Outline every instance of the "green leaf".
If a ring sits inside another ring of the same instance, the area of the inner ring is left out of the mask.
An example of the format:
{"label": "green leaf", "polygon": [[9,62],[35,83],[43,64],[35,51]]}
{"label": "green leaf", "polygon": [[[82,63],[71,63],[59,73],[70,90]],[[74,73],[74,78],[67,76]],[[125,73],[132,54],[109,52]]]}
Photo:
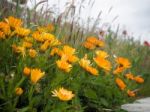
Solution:
{"label": "green leaf", "polygon": [[21,109],[16,110],[18,111],[16,112],[27,112],[29,109],[29,107],[25,107]]}
{"label": "green leaf", "polygon": [[106,107],[110,106],[109,105],[109,104],[106,99],[102,98],[100,100],[101,104],[105,106]]}
{"label": "green leaf", "polygon": [[34,106],[35,106],[42,103],[42,99],[41,95],[37,95],[39,96],[35,96],[32,98],[32,102]]}
{"label": "green leaf", "polygon": [[95,91],[91,89],[86,89],[84,92],[86,97],[93,99],[97,99],[97,95]]}

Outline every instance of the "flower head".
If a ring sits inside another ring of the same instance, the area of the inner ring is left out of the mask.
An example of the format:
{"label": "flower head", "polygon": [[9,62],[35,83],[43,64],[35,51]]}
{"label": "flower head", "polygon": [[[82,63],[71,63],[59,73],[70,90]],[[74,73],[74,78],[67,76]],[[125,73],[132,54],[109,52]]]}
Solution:
{"label": "flower head", "polygon": [[91,64],[90,60],[87,59],[87,55],[85,55],[84,58],[82,58],[79,62],[80,66],[90,73],[95,76],[98,76],[98,70],[95,68],[91,66]]}
{"label": "flower head", "polygon": [[16,27],[16,31],[15,29],[16,34],[22,37],[28,36],[29,35],[31,31],[29,29],[18,27]]}
{"label": "flower head", "polygon": [[128,90],[127,92],[128,96],[133,97],[135,97],[135,92],[133,91]]}
{"label": "flower head", "polygon": [[42,38],[46,41],[49,40],[47,41],[52,41],[56,38],[55,37],[53,34],[47,33],[46,33],[45,32],[41,34]]}
{"label": "flower head", "polygon": [[32,47],[32,43],[24,41],[23,43],[23,47],[27,48],[31,48]]}
{"label": "flower head", "polygon": [[61,100],[64,101],[68,101],[72,99],[75,95],[71,92],[73,91],[70,91],[66,89],[65,90],[62,86],[62,88],[60,88],[57,90],[52,91],[53,95],[51,96],[56,97],[57,97]]}
{"label": "flower head", "polygon": [[117,67],[113,72],[113,74],[118,74],[124,71],[126,69],[123,67]]}
{"label": "flower head", "polygon": [[138,76],[134,77],[134,80],[138,83],[144,83],[144,79],[142,77]]}
{"label": "flower head", "polygon": [[88,37],[86,41],[96,46],[103,47],[105,45],[103,41],[98,39],[98,38],[91,36],[92,37]]}
{"label": "flower head", "polygon": [[63,53],[67,55],[73,55],[75,53],[75,49],[67,45],[66,44],[63,48]]}
{"label": "flower head", "polygon": [[29,76],[31,71],[31,69],[27,67],[25,67],[23,71],[24,75]]}
{"label": "flower head", "polygon": [[129,73],[125,75],[126,78],[132,80],[134,80],[134,75],[130,73]]}
{"label": "flower head", "polygon": [[103,70],[110,71],[111,69],[111,63],[107,60],[98,56],[99,57],[93,58],[96,63],[99,67],[105,69]]}
{"label": "flower head", "polygon": [[73,55],[69,56],[68,55],[68,60],[70,63],[74,63],[78,61],[79,59],[77,56]]}
{"label": "flower head", "polygon": [[98,50],[95,52],[97,56],[103,58],[107,58],[109,56],[107,52],[100,50]]}
{"label": "flower head", "polygon": [[86,67],[91,65],[90,59],[89,61],[86,56],[85,54],[84,58],[82,58],[79,62],[80,66],[84,68],[86,68]]}
{"label": "flower head", "polygon": [[37,54],[36,50],[32,49],[29,50],[29,55],[31,58],[35,58]]}
{"label": "flower head", "polygon": [[36,41],[40,42],[44,42],[44,38],[42,36],[40,32],[36,31],[32,34],[32,36]]}
{"label": "flower head", "polygon": [[60,56],[62,56],[62,54],[63,54],[61,50],[55,47],[55,48],[52,49],[50,53],[50,56],[54,56],[56,54]]}
{"label": "flower head", "polygon": [[33,38],[31,37],[26,37],[23,39],[27,42],[33,43],[31,42],[33,42]]}
{"label": "flower head", "polygon": [[61,59],[61,60],[56,61],[56,63],[58,67],[59,68],[64,71],[66,72],[70,72],[72,67],[71,63],[70,65],[66,60]]}
{"label": "flower head", "polygon": [[116,61],[119,66],[119,67],[123,67],[126,68],[126,69],[131,67],[131,63],[130,62],[127,58],[119,57],[115,59],[117,60]]}
{"label": "flower head", "polygon": [[96,44],[98,40],[96,37],[90,36],[92,37],[89,37],[85,40],[88,42],[93,43],[91,44]]}
{"label": "flower head", "polygon": [[61,42],[57,39],[55,38],[54,40],[50,41],[50,47],[61,45]]}
{"label": "flower head", "polygon": [[37,84],[37,81],[41,79],[45,74],[45,73],[40,70],[42,69],[31,69],[31,82],[35,84],[36,82]]}
{"label": "flower head", "polygon": [[124,90],[126,87],[126,85],[120,78],[116,78],[115,82],[116,80],[116,83],[121,90]]}
{"label": "flower head", "polygon": [[115,62],[116,61],[118,65],[118,66],[113,72],[114,74],[118,74],[122,72],[128,68],[131,68],[131,64],[129,60],[127,58],[120,57],[116,58]]}
{"label": "flower head", "polygon": [[90,66],[87,66],[86,69],[88,72],[95,76],[98,76],[98,70],[97,69]]}
{"label": "flower head", "polygon": [[44,52],[45,51],[47,50],[49,45],[49,41],[48,40],[46,41],[41,45],[40,50]]}
{"label": "flower head", "polygon": [[83,45],[85,48],[90,49],[90,50],[95,49],[96,46],[93,44],[89,42],[84,42]]}
{"label": "flower head", "polygon": [[19,96],[23,94],[23,89],[19,87],[15,89],[16,96],[17,94]]}
{"label": "flower head", "polygon": [[0,29],[5,35],[9,35],[11,32],[9,24],[4,22],[0,22]]}
{"label": "flower head", "polygon": [[22,23],[21,19],[15,18],[11,16],[10,17],[9,16],[7,20],[6,18],[6,20],[11,27],[14,28],[19,27],[23,24]]}

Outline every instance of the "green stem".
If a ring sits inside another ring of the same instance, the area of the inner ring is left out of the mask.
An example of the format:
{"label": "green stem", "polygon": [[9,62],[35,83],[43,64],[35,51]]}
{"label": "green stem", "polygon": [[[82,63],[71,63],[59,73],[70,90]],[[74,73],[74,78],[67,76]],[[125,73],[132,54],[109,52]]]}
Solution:
{"label": "green stem", "polygon": [[34,91],[34,86],[33,84],[30,88],[28,96],[29,101],[29,105],[32,109],[32,98]]}
{"label": "green stem", "polygon": [[20,81],[19,81],[15,87],[16,88],[20,86],[26,78],[27,77],[23,76]]}

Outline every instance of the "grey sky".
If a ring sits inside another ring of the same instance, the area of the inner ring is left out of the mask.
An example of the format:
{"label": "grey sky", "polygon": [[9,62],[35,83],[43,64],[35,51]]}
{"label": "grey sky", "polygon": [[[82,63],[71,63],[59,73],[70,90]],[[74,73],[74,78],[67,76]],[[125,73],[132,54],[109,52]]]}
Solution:
{"label": "grey sky", "polygon": [[[90,15],[91,17],[96,18],[99,12],[102,11],[101,19],[103,23],[111,23],[114,28],[119,24],[121,28],[126,29],[129,33],[130,34],[135,36],[135,39],[139,39],[139,36],[141,39],[139,40],[143,41],[145,40],[150,41],[150,0],[96,0],[92,9],[88,9],[88,1],[90,0],[85,0],[85,8],[82,13],[83,21],[85,17]],[[70,0],[47,0],[49,1],[49,4],[50,8],[53,4],[57,4],[58,7],[59,5],[60,10],[63,10],[64,6],[67,1],[72,1]],[[110,7],[113,7],[110,13],[108,15],[108,9],[109,11]],[[118,16],[118,18],[112,23],[113,18],[115,17]],[[82,0],[74,0],[78,2],[77,3],[81,1]],[[30,2],[29,5],[30,6],[31,6]],[[38,1],[40,0],[35,0]]]}

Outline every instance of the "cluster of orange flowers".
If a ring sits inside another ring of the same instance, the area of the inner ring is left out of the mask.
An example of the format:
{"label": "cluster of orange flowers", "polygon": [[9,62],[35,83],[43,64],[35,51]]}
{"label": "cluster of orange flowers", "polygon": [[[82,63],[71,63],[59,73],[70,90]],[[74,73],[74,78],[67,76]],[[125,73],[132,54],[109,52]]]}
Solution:
{"label": "cluster of orange flowers", "polygon": [[51,56],[54,56],[55,54],[61,57],[61,59],[57,61],[56,62],[56,63],[58,67],[59,68],[65,71],[66,72],[70,72],[70,71],[72,67],[71,63],[74,63],[78,61],[79,60],[77,56],[75,56],[75,49],[67,45],[64,45],[62,49],[62,50],[58,48],[53,48],[51,52],[50,53]]}
{"label": "cluster of orange flowers", "polygon": [[93,75],[97,76],[98,74],[98,70],[95,68],[91,66],[91,64],[90,60],[87,59],[87,55],[85,55],[84,58],[82,58],[79,62],[80,66]]}
{"label": "cluster of orange flowers", "polygon": [[26,67],[25,67],[23,71],[23,72],[25,76],[29,76],[30,75],[31,82],[34,84],[36,84],[38,80],[40,80],[45,74],[45,73],[41,71],[42,70],[35,68],[37,69],[33,69]]}
{"label": "cluster of orange flowers", "polygon": [[[126,70],[126,69],[131,68],[131,64],[128,59],[121,57],[117,57],[119,58],[115,58],[117,59],[115,60],[117,64],[117,68],[113,71],[113,74],[116,75],[121,73]],[[138,76],[136,76],[132,75],[134,74],[128,73],[124,75],[127,79],[136,81],[138,83],[143,83],[144,81],[144,79],[142,77]],[[126,89],[126,85],[124,81],[120,78],[119,79],[119,75],[117,79],[116,77],[116,83],[121,90],[125,90]],[[132,97],[136,96],[135,95],[135,91],[127,90],[127,94]]]}
{"label": "cluster of orange flowers", "polygon": [[95,49],[97,47],[103,47],[105,45],[103,41],[100,40],[95,37],[88,37],[84,43],[83,44],[84,47],[90,49]]}
{"label": "cluster of orange flowers", "polygon": [[[91,62],[88,58],[87,53],[83,58],[79,59],[76,55],[76,49],[71,47],[68,45],[61,46],[61,42],[51,33],[55,30],[54,25],[50,24],[46,26],[39,27],[33,31],[27,28],[22,27],[23,22],[19,19],[13,17],[9,17],[4,20],[4,21],[0,22],[0,39],[12,38],[16,36],[19,41],[19,43],[13,43],[12,48],[15,53],[20,54],[24,57],[28,56],[31,58],[36,58],[40,52],[45,52],[49,49],[51,49],[50,54],[50,56],[53,56],[58,55],[60,59],[56,61],[56,64],[59,69],[64,71],[65,72],[69,73],[71,70],[73,66],[72,64],[78,62],[81,67],[88,72],[94,76],[98,76],[99,74],[99,68],[103,70],[107,73],[113,71],[112,73],[113,73],[116,79],[116,83],[121,90],[127,90],[127,94],[132,97],[135,96],[135,92],[125,88],[127,88],[127,87],[124,81],[121,79],[119,74],[123,73],[125,70],[131,68],[131,64],[129,60],[125,58],[121,57],[117,57],[115,60],[116,62],[116,66],[115,70],[111,70],[113,69],[113,67],[111,63],[108,58],[110,58],[109,57],[108,53],[102,50],[96,50],[94,54],[93,62],[95,63],[95,67],[93,66]],[[26,76],[30,76],[30,79],[33,84],[35,84],[46,74],[40,70],[42,69],[36,69],[38,68],[33,69],[31,68],[25,67],[23,71],[24,75]],[[83,44],[84,47],[91,50],[91,49],[95,49],[97,47],[104,47],[105,44],[104,41],[98,39],[98,38],[92,36],[87,38],[85,42]],[[66,101],[70,100],[75,96],[72,92],[62,87],[57,90],[52,91],[53,95],[53,96],[57,97],[61,100]],[[124,75],[127,79],[136,81],[138,83],[143,83],[144,79],[143,78],[139,76],[135,76],[130,73],[125,75]],[[21,95],[23,92],[22,88],[17,87],[15,91],[17,95]]]}
{"label": "cluster of orange flowers", "polygon": [[19,46],[18,46],[14,43],[12,46],[14,52],[22,54],[23,57],[25,57],[27,52],[26,53],[27,49],[29,49],[28,51],[29,55],[31,58],[35,58],[37,54],[37,51],[33,48],[32,48],[35,41],[40,43],[40,51],[44,52],[45,51],[50,47],[59,45],[61,44],[60,42],[55,36],[47,32],[51,32],[54,31],[54,26],[52,24],[46,25],[48,26],[39,27],[34,31],[33,32],[29,29],[22,27],[23,22],[22,21],[22,20],[17,18],[11,17],[9,17],[4,20],[5,21],[0,22],[0,39],[4,39],[14,37],[12,36],[17,36],[20,40],[20,38],[24,40],[19,43]]}

